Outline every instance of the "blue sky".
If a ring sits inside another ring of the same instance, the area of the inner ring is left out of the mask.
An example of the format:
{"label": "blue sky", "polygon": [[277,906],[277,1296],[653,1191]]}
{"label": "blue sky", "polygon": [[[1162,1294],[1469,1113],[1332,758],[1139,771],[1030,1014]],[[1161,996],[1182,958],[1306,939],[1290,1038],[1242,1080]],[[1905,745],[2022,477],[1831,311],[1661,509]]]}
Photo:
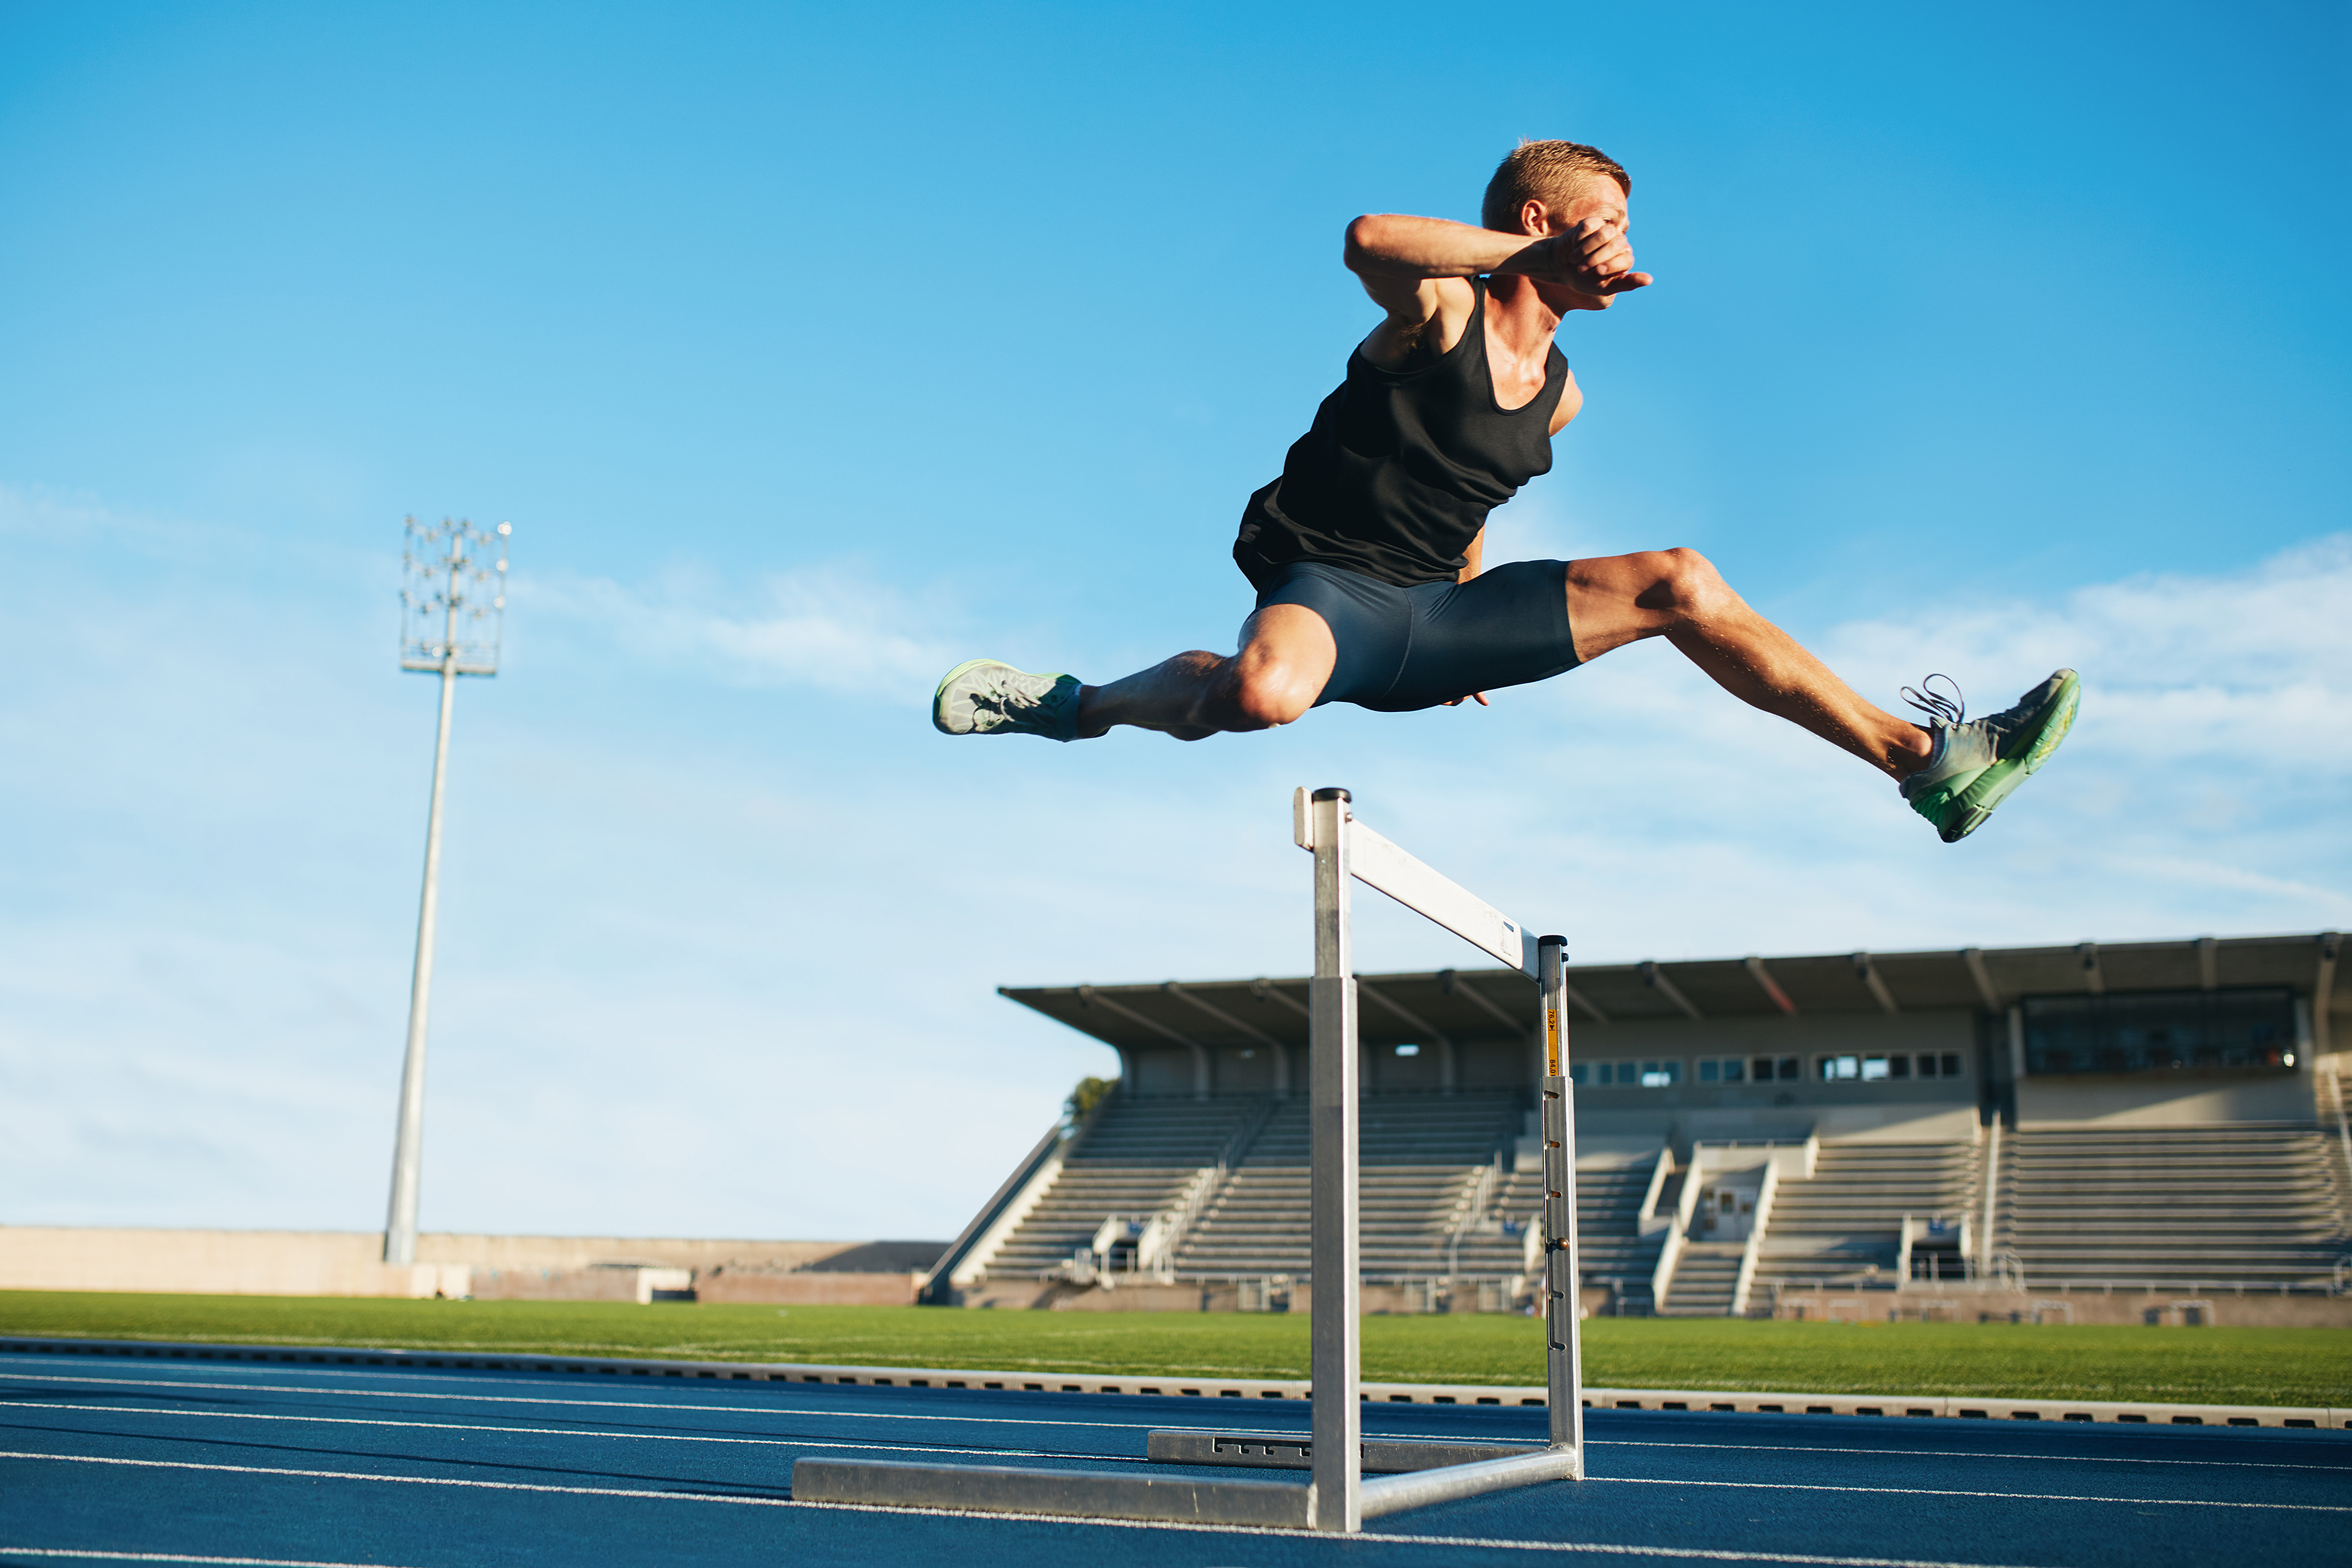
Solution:
{"label": "blue sky", "polygon": [[[1104,1052],[995,998],[994,985],[1299,971],[1306,863],[1286,840],[1290,785],[1348,783],[1370,821],[1595,959],[2307,930],[2352,922],[2352,528],[2345,294],[2347,22],[2328,6],[1686,9],[1586,27],[1549,12],[1482,18],[1450,42],[1414,7],[196,7],[5,4],[0,22],[0,805],[16,825],[0,888],[0,1221],[368,1228],[380,1222],[404,1006],[434,693],[394,664],[401,516],[512,520],[517,568],[505,674],[460,693],[427,1134],[428,1228],[811,1236],[950,1235]],[[1368,209],[1472,217],[1486,171],[1523,134],[1594,141],[1633,170],[1635,246],[1658,286],[1562,334],[1589,399],[1550,475],[1496,517],[1490,559],[1690,545],[1875,699],[1941,668],[1990,707],[2067,662],[2091,694],[2068,750],[1981,835],[1946,849],[1865,769],[1727,701],[1654,645],[1467,714],[1318,713],[1288,732],[1184,746],[1131,733],[1086,747],[942,740],[922,717],[938,671],[976,652],[1105,678],[1189,646],[1227,647],[1248,600],[1225,555],[1244,497],[1273,472],[1372,316],[1337,261],[1341,225]],[[1370,923],[1370,967],[1459,961],[1447,938],[1396,917]]]}

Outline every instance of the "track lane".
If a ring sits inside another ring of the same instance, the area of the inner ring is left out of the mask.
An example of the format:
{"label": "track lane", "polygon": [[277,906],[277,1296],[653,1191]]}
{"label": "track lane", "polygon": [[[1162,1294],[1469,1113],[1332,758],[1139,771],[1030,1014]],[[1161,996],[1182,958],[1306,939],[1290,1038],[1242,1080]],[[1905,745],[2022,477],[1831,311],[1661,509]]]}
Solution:
{"label": "track lane", "polygon": [[[1071,1551],[1107,1550],[1135,1564],[1525,1562],[1529,1554],[1595,1560],[1993,1563],[2044,1568],[2200,1562],[2274,1552],[2329,1559],[2352,1510],[2352,1444],[2342,1434],[1612,1411],[1589,1413],[1592,1480],[1454,1502],[1388,1521],[1353,1542],[1258,1532],[849,1510],[792,1501],[789,1462],[803,1454],[868,1454],[1062,1468],[1136,1465],[1153,1426],[1303,1431],[1303,1409],[1236,1401],[729,1382],[612,1386],[556,1375],[216,1364],[62,1369],[54,1359],[0,1356],[0,1548],[181,1553],[414,1565],[478,1562],[735,1561],[755,1550],[803,1563],[866,1562],[908,1551],[953,1551],[983,1565]],[[1496,1406],[1370,1406],[1367,1432],[1432,1437],[1540,1437],[1543,1412]]]}

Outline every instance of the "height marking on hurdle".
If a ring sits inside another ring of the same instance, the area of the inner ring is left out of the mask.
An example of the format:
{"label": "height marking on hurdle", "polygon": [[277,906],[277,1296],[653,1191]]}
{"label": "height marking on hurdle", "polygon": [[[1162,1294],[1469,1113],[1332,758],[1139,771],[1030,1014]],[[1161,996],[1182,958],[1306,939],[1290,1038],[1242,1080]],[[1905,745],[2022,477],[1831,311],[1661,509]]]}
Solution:
{"label": "height marking on hurdle", "polygon": [[[1355,819],[1346,789],[1298,789],[1294,798],[1294,839],[1314,854],[1315,968],[1310,988],[1311,1437],[1269,1432],[1152,1431],[1147,1456],[1163,1463],[1311,1471],[1309,1481],[1198,1479],[1162,1475],[807,1458],[794,1463],[791,1486],[795,1500],[1355,1531],[1368,1519],[1482,1493],[1583,1475],[1581,1375],[1571,1088],[1568,1078],[1562,937],[1534,935]],[[1542,1301],[1546,1321],[1548,1444],[1366,1439],[1361,1436],[1359,1027],[1350,936],[1350,883],[1359,880],[1534,979],[1538,986],[1544,1063],[1539,1108],[1544,1175]]]}

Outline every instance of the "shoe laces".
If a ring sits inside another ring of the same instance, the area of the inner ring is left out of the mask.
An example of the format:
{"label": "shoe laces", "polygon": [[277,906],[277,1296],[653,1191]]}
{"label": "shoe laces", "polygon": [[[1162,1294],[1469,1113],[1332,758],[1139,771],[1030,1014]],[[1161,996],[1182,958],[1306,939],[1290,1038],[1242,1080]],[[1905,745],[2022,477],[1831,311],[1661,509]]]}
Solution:
{"label": "shoe laces", "polygon": [[999,720],[998,727],[1009,725],[1017,727],[1030,721],[1033,711],[1040,706],[1022,690],[1006,684],[993,684],[987,688],[976,706],[985,706]]}
{"label": "shoe laces", "polygon": [[[1925,677],[1917,689],[1906,685],[1900,688],[1900,695],[1906,703],[1942,725],[1956,727],[1964,723],[1966,711],[1964,695],[1957,682],[1947,674],[1937,673]],[[1937,680],[1944,680],[1951,688],[1951,695],[1948,697],[1932,690],[1932,684]]]}

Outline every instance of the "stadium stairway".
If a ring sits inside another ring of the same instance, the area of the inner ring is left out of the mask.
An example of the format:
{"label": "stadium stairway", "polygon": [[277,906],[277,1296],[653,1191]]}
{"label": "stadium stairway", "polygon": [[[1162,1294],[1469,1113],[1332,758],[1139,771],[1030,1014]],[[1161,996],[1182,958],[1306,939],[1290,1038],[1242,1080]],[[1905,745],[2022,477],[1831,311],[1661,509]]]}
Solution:
{"label": "stadium stairway", "polygon": [[[1528,1097],[1520,1091],[1498,1091],[1437,1096],[1420,1094],[1370,1095],[1362,1101],[1360,1139],[1362,1271],[1369,1281],[1423,1279],[1446,1274],[1449,1243],[1495,1183],[1496,1162],[1516,1136]],[[1244,1159],[1186,1233],[1174,1258],[1179,1278],[1221,1280],[1284,1275],[1305,1281],[1310,1274],[1308,1126],[1307,1103],[1295,1100],[1280,1103]],[[1515,1253],[1506,1272],[1516,1276],[1521,1267]]]}
{"label": "stadium stairway", "polygon": [[2327,1286],[2347,1243],[2326,1134],[2310,1125],[2243,1124],[2231,1126],[2031,1129],[2011,1135],[2005,1154],[1996,1239],[2032,1286],[2179,1290]]}
{"label": "stadium stairway", "polygon": [[1045,1276],[1065,1266],[1076,1251],[1087,1249],[1107,1218],[1115,1215],[1143,1218],[1175,1206],[1203,1168],[1213,1166],[1235,1134],[1265,1108],[1263,1097],[1231,1097],[1207,1100],[1115,1097],[1100,1110],[1051,1186],[988,1262],[987,1273],[999,1277]]}
{"label": "stadium stairway", "polygon": [[[1579,1158],[1576,1172],[1580,1273],[1586,1283],[1612,1285],[1617,1294],[1612,1311],[1627,1315],[1647,1315],[1654,1310],[1649,1285],[1665,1234],[1662,1228],[1643,1236],[1639,1214],[1661,1151],[1630,1159],[1614,1154]],[[1508,1277],[1526,1270],[1528,1230],[1539,1231],[1543,1188],[1540,1170],[1516,1171],[1500,1178],[1479,1222],[1458,1242],[1456,1275],[1468,1278]]]}
{"label": "stadium stairway", "polygon": [[[1896,1286],[1902,1218],[1907,1214],[1922,1221],[1939,1215],[1955,1225],[1967,1218],[1980,1167],[1976,1145],[1962,1143],[1824,1143],[1818,1147],[1813,1176],[1780,1180],[1759,1247],[1749,1301],[1769,1301],[1769,1288],[1819,1282],[1852,1283],[1860,1279]],[[1678,1294],[1681,1266],[1670,1294]]]}
{"label": "stadium stairway", "polygon": [[1726,1316],[1730,1312],[1746,1244],[1736,1242],[1688,1242],[1683,1247],[1667,1286],[1667,1299],[1656,1308],[1658,1316]]}

